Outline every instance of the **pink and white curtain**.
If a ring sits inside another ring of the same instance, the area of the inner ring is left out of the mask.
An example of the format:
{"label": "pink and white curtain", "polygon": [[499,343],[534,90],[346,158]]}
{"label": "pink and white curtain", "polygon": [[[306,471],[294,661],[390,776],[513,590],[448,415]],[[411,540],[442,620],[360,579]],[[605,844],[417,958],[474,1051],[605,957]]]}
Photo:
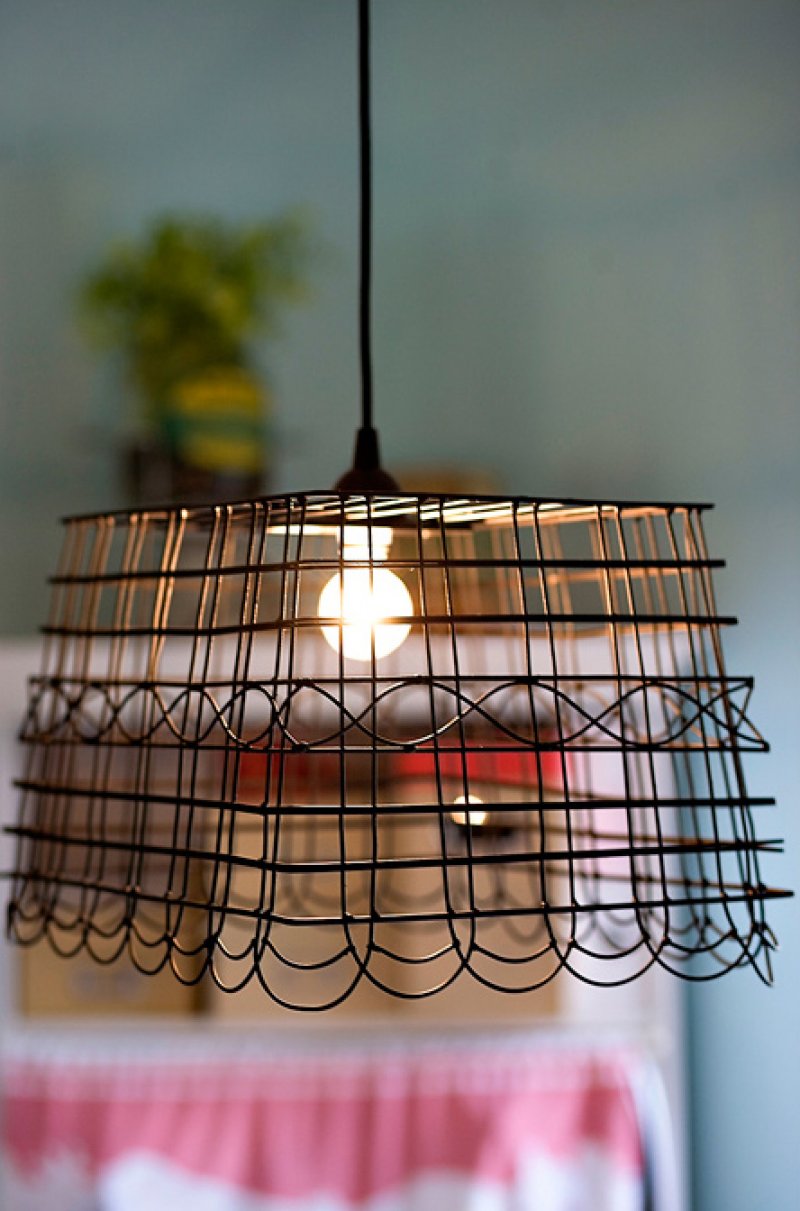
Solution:
{"label": "pink and white curtain", "polygon": [[674,1211],[670,1194],[659,1193],[653,1174],[669,1172],[669,1140],[662,1120],[650,1062],[637,1052],[612,1046],[578,1046],[511,1034],[499,1041],[473,1035],[447,1042],[430,1039],[335,1041],[328,1036],[306,1043],[267,1044],[255,1037],[143,1035],[122,1045],[113,1035],[97,1038],[28,1033],[7,1044],[3,1061],[3,1209],[10,1211],[473,1211]]}

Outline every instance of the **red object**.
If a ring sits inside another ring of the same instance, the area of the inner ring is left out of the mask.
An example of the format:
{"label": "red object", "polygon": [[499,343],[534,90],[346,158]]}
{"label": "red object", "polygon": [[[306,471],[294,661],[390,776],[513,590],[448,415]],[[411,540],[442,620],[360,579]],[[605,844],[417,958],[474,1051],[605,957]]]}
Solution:
{"label": "red object", "polygon": [[527,748],[496,751],[471,751],[467,752],[440,750],[438,754],[418,751],[406,754],[397,754],[392,760],[392,775],[395,780],[412,779],[435,780],[437,762],[441,776],[463,785],[465,774],[469,784],[490,784],[531,788],[538,788],[540,768],[543,787],[549,791],[560,791],[563,786],[562,754],[554,751],[541,751],[537,754]]}

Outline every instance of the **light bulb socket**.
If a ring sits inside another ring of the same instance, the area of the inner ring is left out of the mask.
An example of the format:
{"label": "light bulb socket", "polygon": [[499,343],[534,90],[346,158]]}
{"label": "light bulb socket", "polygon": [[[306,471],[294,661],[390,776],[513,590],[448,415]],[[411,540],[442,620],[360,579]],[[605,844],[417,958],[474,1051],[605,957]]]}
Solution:
{"label": "light bulb socket", "polygon": [[335,485],[335,490],[339,492],[396,493],[400,491],[399,486],[394,478],[380,466],[379,440],[377,431],[372,426],[364,426],[357,431],[352,469],[339,478]]}

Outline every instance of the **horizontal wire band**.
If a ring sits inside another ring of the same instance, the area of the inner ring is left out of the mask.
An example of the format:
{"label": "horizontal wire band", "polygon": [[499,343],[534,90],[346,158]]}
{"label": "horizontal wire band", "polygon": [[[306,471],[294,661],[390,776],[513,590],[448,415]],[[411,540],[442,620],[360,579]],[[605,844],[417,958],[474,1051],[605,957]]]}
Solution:
{"label": "horizontal wire band", "polygon": [[[230,738],[226,741],[215,742],[204,738],[194,741],[176,737],[172,743],[167,740],[149,742],[148,750],[220,753],[281,754],[285,757],[316,754],[368,757],[373,751],[376,757],[422,752],[427,756],[494,752],[515,754],[520,750],[509,745],[505,748],[460,749],[456,746],[441,745],[422,749],[400,740],[375,746],[374,750],[358,745],[335,747],[323,743],[316,750],[310,742],[292,742],[281,748],[262,748],[258,743]],[[674,741],[652,742],[629,740],[606,743],[591,743],[567,739],[560,744],[540,744],[538,751],[544,753],[562,752],[576,754],[674,754],[703,752],[716,754],[735,753],[764,753],[770,751],[765,742],[757,739],[736,744],[717,742],[678,743]],[[46,742],[49,746],[62,748],[85,747],[129,750],[137,746],[128,739],[107,737],[61,736],[46,732],[19,735],[22,745],[31,746]]]}
{"label": "horizontal wire band", "polygon": [[[466,855],[471,866],[473,853],[481,854],[484,860],[474,865],[484,865],[492,845],[500,866],[530,859],[535,864],[543,856],[569,866],[573,852],[582,863],[589,858],[610,856],[602,851],[599,842],[616,843],[615,850],[623,844],[625,858],[646,856],[654,846],[658,853],[707,855],[756,852],[761,845],[767,852],[782,853],[783,839],[733,840],[700,840],[659,832],[637,833],[633,841],[627,831],[604,831],[572,821],[531,821],[528,827],[516,826],[502,816],[499,824],[486,823],[470,824],[465,815],[463,820],[453,818],[457,813],[450,811],[444,819],[447,840],[441,851],[443,856],[431,860],[432,869],[446,870],[455,854]],[[168,838],[170,857],[191,858],[212,866],[221,852],[218,848],[200,849],[176,845],[170,821],[148,829],[148,843],[126,838],[120,829],[109,830],[107,849],[138,856],[162,853],[161,839]],[[106,848],[106,841],[14,825],[7,830],[10,834],[45,841],[55,847],[64,846],[93,850]],[[511,848],[513,837],[537,831],[543,837],[568,840],[570,849],[557,851],[536,849],[526,852]],[[273,859],[241,855],[237,852],[227,852],[226,861],[231,865],[254,866],[261,870],[275,870]],[[264,839],[263,821],[248,817],[237,823],[236,838]],[[320,835],[333,834],[339,823],[325,817],[314,823]],[[403,817],[398,827],[418,827],[421,822],[415,817]],[[346,873],[351,869],[349,857],[335,863],[337,872]],[[317,873],[318,865],[308,872],[292,861],[290,873]],[[350,829],[349,845],[366,838],[366,831],[353,836]],[[669,875],[682,885],[689,881],[688,876]],[[613,877],[611,867],[602,869],[603,879]],[[218,832],[230,832],[219,821],[215,826]],[[409,869],[416,869],[416,859],[411,857]],[[382,860],[377,860],[376,869],[383,869]],[[48,877],[58,880],[58,871]]]}
{"label": "horizontal wire band", "polygon": [[[128,891],[93,881],[74,878],[61,880],[60,886],[112,895],[121,898],[254,919],[268,920],[283,926],[304,928],[326,926],[415,923],[422,924],[446,923],[450,921],[493,920],[519,916],[523,918],[529,917],[568,916],[594,913],[601,909],[605,913],[650,911],[654,910],[704,907],[788,898],[794,895],[789,890],[760,887],[756,890],[729,885],[730,890],[696,897],[673,897],[653,900],[609,901],[602,904],[541,904],[536,906],[479,908],[473,910],[452,908],[446,912],[379,913],[375,918],[368,913],[348,913],[343,915],[294,917],[264,909],[251,909],[239,905],[217,904],[189,897],[171,897],[149,893],[140,890]],[[44,875],[36,876],[13,870],[5,873],[11,877],[52,884],[53,880]]]}
{"label": "horizontal wire band", "polygon": [[[88,689],[121,688],[152,690],[175,688],[187,693],[215,688],[229,689],[234,686],[239,693],[248,689],[260,689],[266,684],[275,689],[327,685],[338,688],[344,679],[340,676],[322,674],[311,677],[268,676],[265,680],[234,677],[193,679],[189,678],[130,679],[121,677],[85,676],[64,673],[57,676],[43,674],[33,675],[28,678],[30,686],[76,686]],[[504,684],[529,688],[568,684],[576,686],[619,683],[669,689],[683,684],[696,685],[722,686],[753,690],[753,677],[734,674],[682,674],[672,677],[656,674],[637,674],[610,671],[605,673],[520,674]],[[405,686],[415,687],[462,682],[497,685],[498,674],[469,673],[449,674],[439,671],[433,676],[422,674],[361,674],[348,672],[345,680],[348,685],[386,686],[401,683]]]}
{"label": "horizontal wire band", "polygon": [[203,567],[137,569],[81,574],[54,574],[47,579],[52,586],[107,584],[156,580],[173,581],[206,577],[212,580],[237,575],[259,575],[316,570],[334,572],[343,568],[368,568],[378,566],[396,571],[453,569],[470,570],[474,569],[499,570],[504,569],[613,571],[682,570],[690,571],[720,569],[725,567],[725,561],[717,559],[561,559],[533,558],[503,559],[488,557],[469,559],[455,557],[444,559],[425,555],[417,559],[403,558],[368,559],[348,556],[346,564],[342,557],[307,557],[258,563],[240,563],[207,568]]}
{"label": "horizontal wire band", "polygon": [[[433,803],[363,804],[255,804],[236,800],[225,801],[180,793],[165,794],[119,790],[112,788],[89,788],[82,786],[51,784],[42,780],[16,779],[14,785],[24,790],[42,793],[52,797],[71,796],[83,799],[107,799],[117,802],[160,804],[179,807],[194,807],[234,814],[305,816],[323,815],[372,817],[389,820],[407,813],[420,817],[449,814],[463,806],[450,802]],[[482,800],[481,807],[487,811],[518,812],[561,812],[612,809],[676,809],[691,807],[724,810],[736,807],[746,808],[775,806],[775,799],[767,797],[739,798],[730,797],[706,798],[700,797],[616,798],[596,797],[581,800],[577,796],[569,800],[552,799],[511,801]]]}
{"label": "horizontal wire band", "polygon": [[[52,843],[62,849],[100,850],[105,852],[184,859],[279,874],[323,874],[374,873],[409,870],[446,870],[470,867],[529,865],[535,867],[547,862],[564,862],[572,864],[606,859],[705,854],[764,852],[780,852],[781,840],[742,841],[683,841],[646,845],[595,846],[586,849],[474,852],[469,854],[445,852],[441,857],[378,858],[374,859],[346,858],[341,860],[291,861],[251,857],[214,850],[206,850],[177,845],[161,846],[142,842],[114,841],[107,838],[71,836],[24,826],[11,826],[8,831],[13,835]],[[45,876],[57,883],[58,875]],[[675,875],[676,882],[682,885],[684,880]]]}
{"label": "horizontal wire band", "polygon": [[205,504],[186,506],[166,504],[162,506],[68,515],[61,519],[67,525],[124,519],[132,522],[184,518],[188,521],[212,520],[221,514],[236,519],[258,513],[278,514],[276,524],[280,516],[279,509],[291,514],[297,509],[309,508],[312,520],[317,520],[319,515],[339,517],[343,508],[361,509],[368,503],[377,516],[390,509],[418,511],[428,505],[438,504],[445,509],[450,506],[455,512],[474,502],[479,506],[512,510],[517,513],[540,512],[549,513],[557,509],[574,509],[598,512],[609,510],[623,514],[656,511],[665,513],[684,512],[703,512],[714,508],[713,503],[705,502],[590,501],[582,498],[563,497],[556,501],[544,498],[503,496],[473,493],[467,498],[454,498],[449,494],[429,492],[415,494],[400,492],[392,498],[381,492],[359,492],[342,497],[330,492],[313,490],[258,497],[247,501]]}
{"label": "horizontal wire band", "polygon": [[[421,626],[451,629],[455,626],[496,626],[503,628],[524,625],[539,625],[546,629],[559,625],[573,627],[610,625],[635,628],[658,626],[680,630],[688,626],[703,628],[729,627],[739,625],[736,616],[693,614],[678,614],[564,613],[530,614],[509,612],[492,614],[475,613],[387,615],[381,617],[380,625],[386,627],[413,624]],[[208,636],[234,636],[299,630],[343,627],[341,618],[317,615],[213,626],[184,626],[74,627],[50,624],[40,628],[43,635],[79,638],[147,638],[174,637],[195,639]]]}

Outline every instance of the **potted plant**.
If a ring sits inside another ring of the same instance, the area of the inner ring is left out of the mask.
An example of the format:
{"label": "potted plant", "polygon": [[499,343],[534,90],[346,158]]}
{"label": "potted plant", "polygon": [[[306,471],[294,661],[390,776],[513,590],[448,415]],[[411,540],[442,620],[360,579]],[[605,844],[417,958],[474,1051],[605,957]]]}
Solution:
{"label": "potted plant", "polygon": [[268,462],[267,430],[268,392],[253,363],[252,348],[256,336],[273,333],[281,307],[301,297],[301,272],[307,253],[303,225],[289,214],[272,221],[243,226],[212,219],[170,217],[153,222],[140,241],[116,245],[83,286],[83,304],[95,339],[120,351],[141,405],[139,437],[129,452],[130,484],[137,503],[159,496],[189,500],[253,494],[262,489]]}

